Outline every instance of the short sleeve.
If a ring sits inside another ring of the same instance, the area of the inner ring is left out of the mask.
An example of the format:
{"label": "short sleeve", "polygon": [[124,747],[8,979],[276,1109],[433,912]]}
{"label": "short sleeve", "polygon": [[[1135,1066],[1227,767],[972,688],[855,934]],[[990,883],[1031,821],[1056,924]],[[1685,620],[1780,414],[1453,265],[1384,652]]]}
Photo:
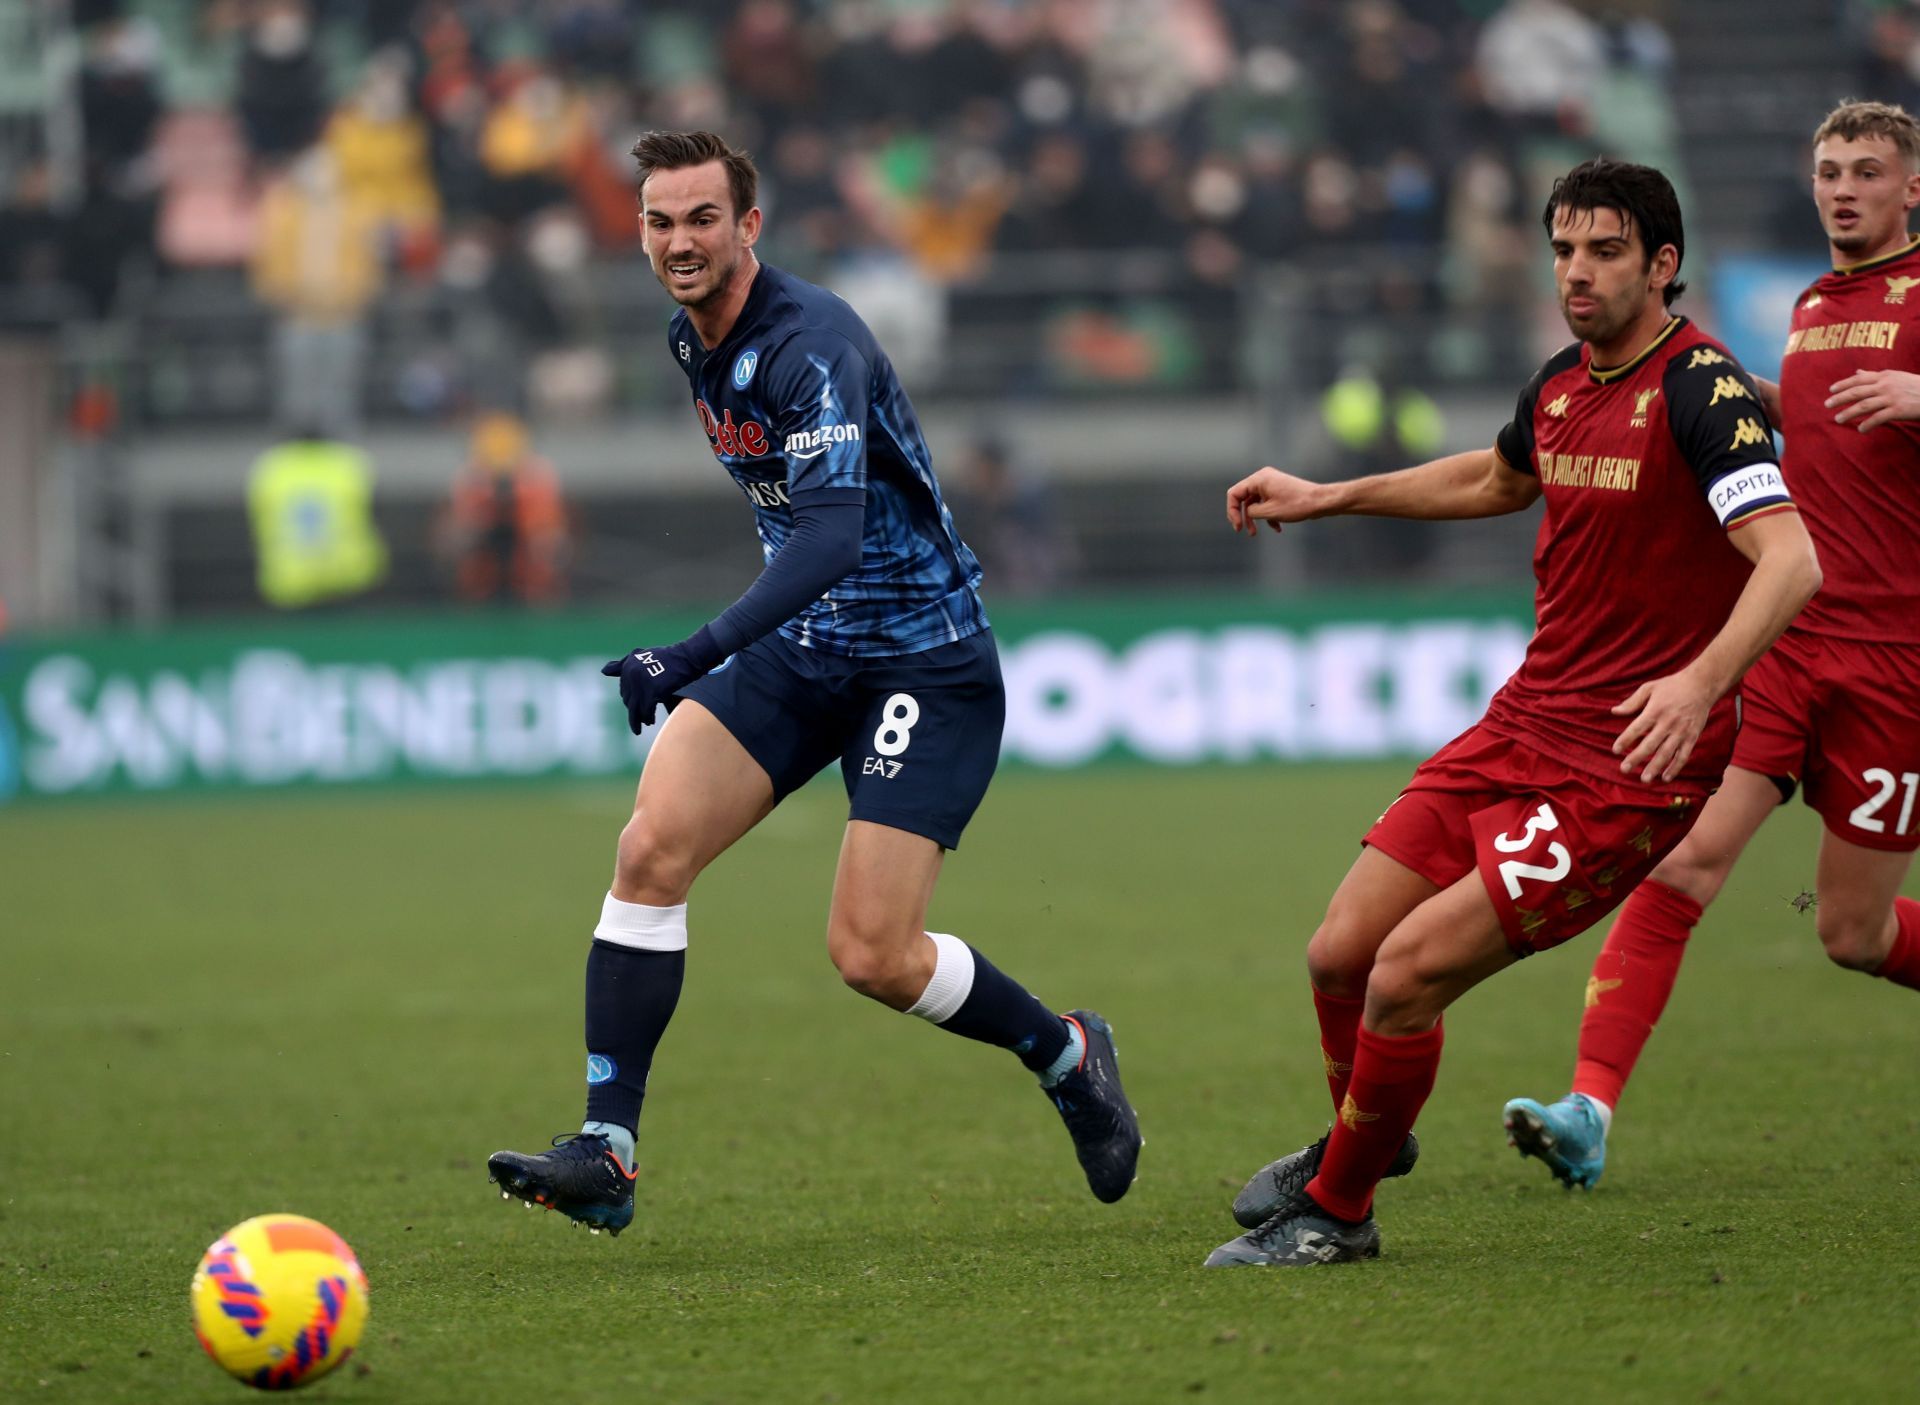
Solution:
{"label": "short sleeve", "polygon": [[1559,350],[1539,368],[1520,393],[1513,418],[1496,436],[1495,450],[1510,469],[1531,476],[1537,476],[1535,416],[1541,394],[1548,382],[1561,373],[1580,364],[1580,344],[1575,342]]}
{"label": "short sleeve", "polygon": [[1663,377],[1662,391],[1670,433],[1721,523],[1730,529],[1762,513],[1793,507],[1778,460],[1772,428],[1752,379],[1733,358],[1711,345],[1699,345],[1674,354]]}
{"label": "short sleeve", "polygon": [[866,358],[845,336],[825,328],[806,328],[786,340],[767,358],[765,395],[775,434],[787,464],[789,496],[797,501],[801,494],[834,489],[836,500],[849,491],[863,493],[867,485],[866,443],[872,370]]}
{"label": "short sleeve", "polygon": [[1498,432],[1495,443],[1496,452],[1510,469],[1532,476],[1537,475],[1533,418],[1542,378],[1537,374],[1520,393],[1513,419]]}

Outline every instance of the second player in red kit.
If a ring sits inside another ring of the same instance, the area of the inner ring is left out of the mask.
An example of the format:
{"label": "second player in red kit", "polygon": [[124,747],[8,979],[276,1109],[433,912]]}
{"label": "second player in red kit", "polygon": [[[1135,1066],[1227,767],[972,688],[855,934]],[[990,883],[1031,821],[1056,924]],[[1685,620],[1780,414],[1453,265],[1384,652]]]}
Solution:
{"label": "second player in red kit", "polygon": [[1920,484],[1920,243],[1908,231],[1909,212],[1920,203],[1920,124],[1899,107],[1855,101],[1833,110],[1814,135],[1812,186],[1834,266],[1796,300],[1778,389],[1760,383],[1781,412],[1785,476],[1818,550],[1826,584],[1742,685],[1746,716],[1725,781],[1692,833],[1629,901],[1610,931],[1588,982],[1572,1091],[1555,1103],[1513,1098],[1502,1116],[1511,1140],[1568,1184],[1592,1185],[1602,1173],[1614,1108],[1670,995],[1690,934],[1760,825],[1799,787],[1825,825],[1810,901],[1819,937],[1833,962],[1920,988],[1920,902],[1897,896],[1920,838]]}
{"label": "second player in red kit", "polygon": [[1380,1249],[1371,1207],[1378,1181],[1410,1170],[1418,1150],[1410,1133],[1438,1073],[1444,1010],[1465,991],[1522,957],[1568,940],[1616,906],[1686,834],[1728,763],[1738,725],[1735,685],[1818,587],[1820,570],[1775,458],[1771,428],[1754,386],[1721,346],[1670,310],[1685,245],[1678,203],[1666,178],[1650,167],[1594,159],[1557,181],[1544,213],[1563,313],[1578,341],[1551,358],[1528,384],[1494,447],[1348,483],[1313,483],[1268,467],[1228,491],[1228,519],[1243,532],[1342,513],[1439,519],[1495,516],[1545,502],[1534,556],[1537,624],[1524,661],[1476,725],[1424,764],[1371,830],[1306,951],[1335,1121],[1326,1138],[1261,1168],[1233,1205],[1246,1233],[1214,1250],[1208,1264],[1310,1265],[1373,1257]]}

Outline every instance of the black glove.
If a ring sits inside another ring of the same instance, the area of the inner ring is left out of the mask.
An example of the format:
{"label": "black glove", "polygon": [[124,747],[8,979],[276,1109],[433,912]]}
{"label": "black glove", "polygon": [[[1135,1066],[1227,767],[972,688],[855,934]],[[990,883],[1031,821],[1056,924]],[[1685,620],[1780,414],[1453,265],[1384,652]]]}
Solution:
{"label": "black glove", "polygon": [[681,643],[661,648],[638,649],[603,665],[601,671],[604,676],[619,678],[620,697],[627,710],[630,730],[635,736],[654,721],[659,703],[672,697],[719,662],[721,654],[706,627]]}

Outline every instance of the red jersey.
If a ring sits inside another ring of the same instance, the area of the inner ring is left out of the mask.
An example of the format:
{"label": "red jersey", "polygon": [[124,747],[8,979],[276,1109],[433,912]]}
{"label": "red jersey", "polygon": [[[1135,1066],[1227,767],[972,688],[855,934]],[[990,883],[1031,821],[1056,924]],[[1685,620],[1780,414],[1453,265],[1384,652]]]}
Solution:
{"label": "red jersey", "polygon": [[1832,384],[1856,372],[1889,369],[1920,373],[1920,237],[1892,255],[1835,270],[1816,281],[1796,303],[1781,370],[1782,415],[1786,446],[1783,467],[1818,553],[1825,584],[1794,622],[1796,629],[1864,641],[1920,644],[1920,422],[1892,421],[1864,434],[1853,424],[1837,424],[1825,403]]}
{"label": "red jersey", "polygon": [[[1771,428],[1751,381],[1725,348],[1678,316],[1644,351],[1623,366],[1597,371],[1584,344],[1575,343],[1550,358],[1521,394],[1514,420],[1499,433],[1496,450],[1511,468],[1540,478],[1545,508],[1534,551],[1536,629],[1520,668],[1489,704],[1484,727],[1583,770],[1626,781],[1610,748],[1629,720],[1610,712],[1641,684],[1679,671],[1697,657],[1724,625],[1752,569],[1725,534],[1763,514],[1793,510],[1776,458]],[[1676,787],[1697,792],[1719,784],[1738,724],[1732,695],[1719,702]]]}

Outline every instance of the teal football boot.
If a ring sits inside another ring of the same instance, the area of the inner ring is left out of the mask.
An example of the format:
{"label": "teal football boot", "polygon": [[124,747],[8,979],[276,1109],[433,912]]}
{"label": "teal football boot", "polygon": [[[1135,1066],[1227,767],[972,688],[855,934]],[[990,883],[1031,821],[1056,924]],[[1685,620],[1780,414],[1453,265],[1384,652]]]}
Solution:
{"label": "teal football boot", "polygon": [[1606,1131],[1598,1114],[1585,1096],[1571,1093],[1549,1106],[1524,1097],[1507,1102],[1502,1118],[1510,1143],[1524,1155],[1541,1159],[1564,1186],[1590,1188],[1598,1182],[1604,1168]]}

